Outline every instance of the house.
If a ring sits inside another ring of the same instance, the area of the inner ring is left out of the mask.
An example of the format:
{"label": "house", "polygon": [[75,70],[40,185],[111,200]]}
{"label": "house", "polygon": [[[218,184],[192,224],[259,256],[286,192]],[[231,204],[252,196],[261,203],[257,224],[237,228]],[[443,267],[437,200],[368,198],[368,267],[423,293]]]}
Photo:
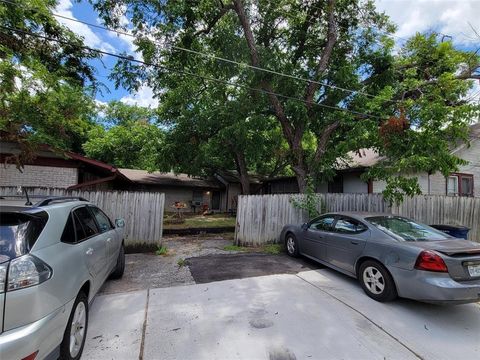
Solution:
{"label": "house", "polygon": [[[425,172],[407,175],[417,177],[420,188],[423,194],[436,195],[463,196],[473,196],[480,197],[480,186],[475,187],[475,183],[480,184],[480,123],[470,126],[469,143],[464,143],[452,147],[452,154],[468,162],[468,164],[460,166],[458,172],[453,173],[446,177],[439,173],[430,174]],[[322,193],[381,193],[387,185],[384,181],[364,181],[361,176],[368,168],[377,164],[381,161],[382,157],[372,149],[360,149],[359,151],[349,153],[349,161],[339,160],[335,178],[329,182],[325,182],[318,185],[316,191]],[[264,180],[263,192],[269,194],[282,193],[298,193],[298,187],[295,177],[281,177]]]}
{"label": "house", "polygon": [[[58,152],[46,145],[40,146],[35,159],[26,162],[21,170],[17,169],[16,165],[6,162],[11,156],[19,153],[20,149],[16,143],[8,142],[0,142],[0,159],[3,165],[0,166],[0,186],[46,187],[88,190],[117,190],[140,191],[152,191],[165,193],[165,211],[175,211],[174,202],[186,203],[187,211],[199,212],[205,209],[222,212],[232,211],[236,209],[238,195],[242,193],[239,178],[236,172],[219,172],[213,176],[204,178],[194,177],[184,174],[165,173],[131,169],[123,169],[71,152]],[[258,190],[261,186],[260,178],[252,176],[250,185],[252,190]]]}

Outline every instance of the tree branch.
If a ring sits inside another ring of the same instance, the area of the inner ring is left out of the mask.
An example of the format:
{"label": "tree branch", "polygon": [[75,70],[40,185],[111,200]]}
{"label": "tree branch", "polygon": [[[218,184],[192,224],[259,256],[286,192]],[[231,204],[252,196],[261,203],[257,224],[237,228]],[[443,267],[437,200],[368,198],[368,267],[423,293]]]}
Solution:
{"label": "tree branch", "polygon": [[221,4],[221,8],[219,12],[214,18],[207,26],[206,28],[195,32],[194,36],[197,36],[201,34],[209,34],[210,32],[217,23],[228,11],[233,10],[234,10],[234,6],[232,5],[228,5],[224,6],[222,2]]}
{"label": "tree branch", "polygon": [[322,156],[325,154],[328,142],[331,136],[335,130],[339,127],[340,123],[340,121],[335,121],[327,126],[324,130],[322,134],[317,140],[317,148],[315,153],[314,162],[317,163],[321,160]]}
{"label": "tree branch", "polygon": [[[337,40],[337,26],[334,13],[335,7],[335,0],[328,0],[328,23],[327,38],[327,42],[323,51],[318,65],[314,74],[313,79],[318,79],[327,68],[334,46]],[[313,99],[315,93],[318,89],[320,85],[316,82],[310,82],[307,86],[305,97],[307,110],[311,111]]]}

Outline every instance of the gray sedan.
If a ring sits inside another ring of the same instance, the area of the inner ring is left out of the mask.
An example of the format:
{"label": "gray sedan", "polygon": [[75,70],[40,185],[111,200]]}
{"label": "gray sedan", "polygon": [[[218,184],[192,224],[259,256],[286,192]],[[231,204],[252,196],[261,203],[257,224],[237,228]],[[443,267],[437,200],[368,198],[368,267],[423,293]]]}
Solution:
{"label": "gray sedan", "polygon": [[283,228],[281,237],[285,242],[287,253],[291,256],[303,255],[350,276],[357,278],[366,294],[377,301],[390,301],[398,296],[426,302],[445,303],[461,303],[476,302],[480,300],[480,243],[454,238],[433,228],[403,217],[384,214],[348,212],[326,214],[302,225],[288,225]]}

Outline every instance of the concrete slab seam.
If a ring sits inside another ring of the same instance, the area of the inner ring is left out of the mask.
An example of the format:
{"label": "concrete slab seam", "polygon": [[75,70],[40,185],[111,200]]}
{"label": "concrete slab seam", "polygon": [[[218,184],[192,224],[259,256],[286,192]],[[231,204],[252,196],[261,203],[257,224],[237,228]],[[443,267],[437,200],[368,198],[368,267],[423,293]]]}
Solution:
{"label": "concrete slab seam", "polygon": [[139,356],[139,360],[143,360],[144,348],[146,332],[147,323],[147,319],[149,303],[149,293],[150,289],[148,287],[147,291],[146,302],[144,317],[144,319],[142,327],[142,334],[140,348]]}
{"label": "concrete slab seam", "polygon": [[412,349],[387,331],[381,326],[369,318],[360,311],[356,309],[341,299],[332,294],[311,282],[301,277],[302,276],[294,275],[302,280],[331,297],[343,304],[360,315],[379,329],[410,352],[420,360],[424,360],[424,358],[419,354]]}

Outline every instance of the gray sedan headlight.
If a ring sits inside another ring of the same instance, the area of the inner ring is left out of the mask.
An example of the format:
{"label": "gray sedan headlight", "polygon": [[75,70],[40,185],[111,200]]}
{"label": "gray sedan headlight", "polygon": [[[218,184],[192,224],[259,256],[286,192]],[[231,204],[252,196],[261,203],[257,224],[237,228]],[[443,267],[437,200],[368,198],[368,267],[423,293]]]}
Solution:
{"label": "gray sedan headlight", "polygon": [[25,255],[11,260],[8,273],[8,280],[7,291],[10,291],[37,285],[49,279],[52,274],[51,268],[41,260],[31,255]]}

